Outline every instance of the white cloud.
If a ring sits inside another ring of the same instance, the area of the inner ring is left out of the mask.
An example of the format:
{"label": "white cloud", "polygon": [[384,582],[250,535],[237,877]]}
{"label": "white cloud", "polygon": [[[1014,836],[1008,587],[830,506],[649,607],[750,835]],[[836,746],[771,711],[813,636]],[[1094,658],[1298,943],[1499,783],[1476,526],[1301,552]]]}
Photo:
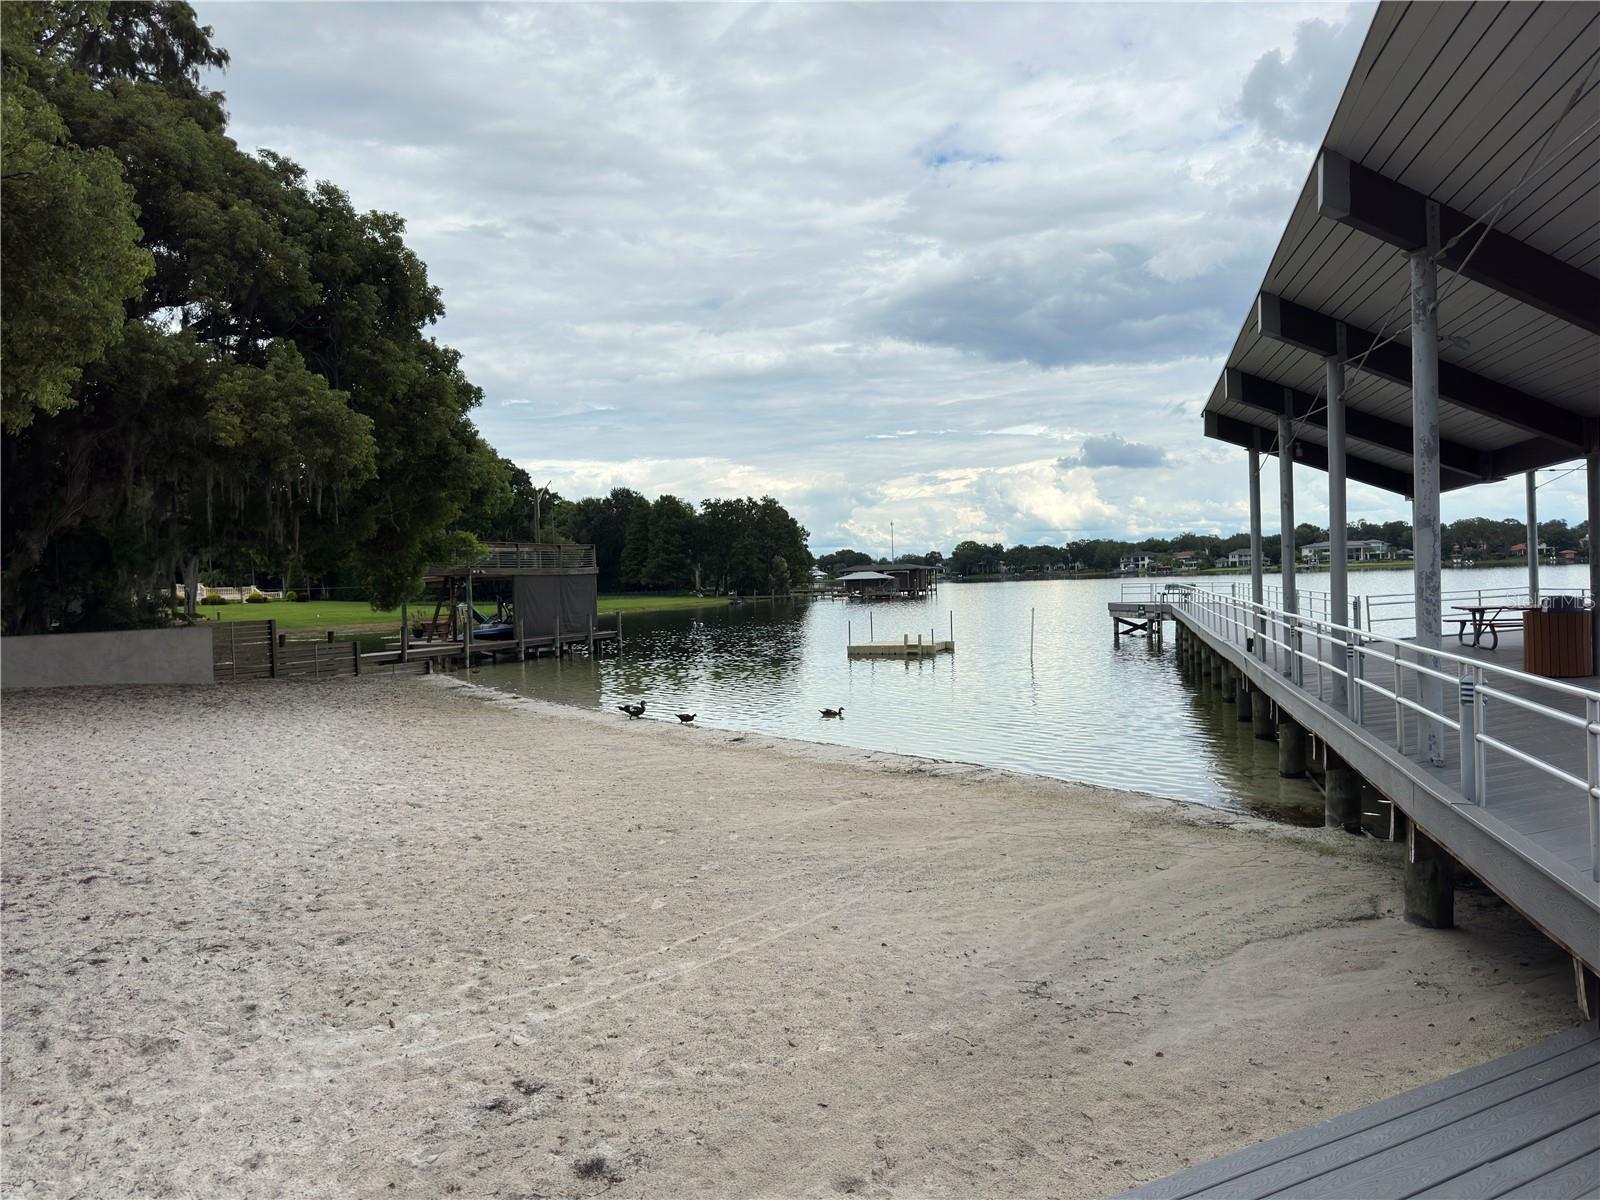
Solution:
{"label": "white cloud", "polygon": [[[498,449],[568,496],[621,484],[686,496],[771,491],[796,512],[820,549],[867,541],[948,546],[963,537],[1010,541],[1239,525],[1244,492],[1242,455],[1202,438],[1198,417],[1309,164],[1309,149],[1285,141],[1318,136],[1372,10],[1335,5],[453,5],[200,3],[233,59],[222,85],[241,145],[273,147],[348,189],[357,205],[400,212],[450,311],[438,329],[487,396],[478,423]],[[1106,469],[1116,438],[1141,449],[1144,469]],[[1405,502],[1352,487],[1352,505],[1402,512]]]}

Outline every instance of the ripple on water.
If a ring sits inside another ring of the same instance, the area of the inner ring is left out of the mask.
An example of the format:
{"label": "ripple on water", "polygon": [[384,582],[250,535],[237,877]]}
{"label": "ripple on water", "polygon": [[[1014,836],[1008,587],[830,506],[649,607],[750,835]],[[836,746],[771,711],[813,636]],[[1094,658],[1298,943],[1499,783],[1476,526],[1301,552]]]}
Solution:
{"label": "ripple on water", "polygon": [[[927,601],[774,603],[629,615],[623,656],[504,665],[480,670],[474,680],[500,689],[593,709],[644,698],[659,719],[690,710],[700,725],[970,763],[1252,811],[1302,822],[1321,822],[1321,797],[1313,784],[1277,778],[1274,748],[1251,737],[1230,707],[1183,684],[1170,643],[1160,652],[1132,638],[1113,648],[1105,603],[1119,592],[1117,580],[948,585]],[[915,663],[846,658],[847,631],[855,637],[948,636],[953,614],[957,653]],[[823,720],[818,710],[843,705],[843,720]]]}

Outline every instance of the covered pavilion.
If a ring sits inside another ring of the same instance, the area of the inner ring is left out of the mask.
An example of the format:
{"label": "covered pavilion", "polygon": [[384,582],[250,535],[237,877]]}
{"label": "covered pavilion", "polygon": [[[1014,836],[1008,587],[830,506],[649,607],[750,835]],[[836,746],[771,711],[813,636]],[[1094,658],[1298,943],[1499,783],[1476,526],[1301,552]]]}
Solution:
{"label": "covered pavilion", "polygon": [[[1441,492],[1524,475],[1530,547],[1538,545],[1535,470],[1579,460],[1587,464],[1589,529],[1600,525],[1600,7],[1548,2],[1517,5],[1382,3],[1256,296],[1204,410],[1205,435],[1248,450],[1253,599],[1262,601],[1260,465],[1263,453],[1279,457],[1281,528],[1294,529],[1295,464],[1327,472],[1331,612],[1348,615],[1346,482],[1351,479],[1411,498],[1414,528],[1416,641],[1426,648],[1441,643]],[[1283,608],[1297,612],[1293,556],[1285,556]],[[1528,553],[1529,599],[1538,601],[1537,552]],[[1600,568],[1590,555],[1590,594],[1600,586]],[[1591,654],[1600,675],[1600,636],[1592,636]]]}

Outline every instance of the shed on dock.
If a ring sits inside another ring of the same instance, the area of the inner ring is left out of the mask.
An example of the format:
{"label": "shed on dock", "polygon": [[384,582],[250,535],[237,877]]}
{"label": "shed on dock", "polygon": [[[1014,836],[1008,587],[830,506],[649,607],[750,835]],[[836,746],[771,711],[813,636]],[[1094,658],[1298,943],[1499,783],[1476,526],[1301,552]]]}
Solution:
{"label": "shed on dock", "polygon": [[492,542],[486,555],[470,563],[436,564],[427,567],[424,577],[436,596],[433,619],[423,632],[429,640],[437,636],[457,640],[463,637],[460,617],[469,612],[476,614],[492,606],[499,621],[512,627],[511,637],[577,637],[595,629],[598,612],[596,556],[594,545]]}

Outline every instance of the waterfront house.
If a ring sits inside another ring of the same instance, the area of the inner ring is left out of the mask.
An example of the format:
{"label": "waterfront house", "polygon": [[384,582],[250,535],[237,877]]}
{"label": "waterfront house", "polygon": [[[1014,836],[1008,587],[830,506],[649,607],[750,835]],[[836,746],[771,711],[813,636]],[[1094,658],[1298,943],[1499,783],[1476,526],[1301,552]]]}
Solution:
{"label": "waterfront house", "polygon": [[1119,574],[1149,574],[1154,564],[1154,559],[1152,555],[1142,552],[1138,552],[1121,557],[1119,566]]}
{"label": "waterfront house", "polygon": [[[1384,561],[1395,557],[1388,543],[1379,539],[1351,539],[1346,543],[1346,562]],[[1301,559],[1312,562],[1327,563],[1331,552],[1331,541],[1321,541],[1309,544],[1301,549]]]}

